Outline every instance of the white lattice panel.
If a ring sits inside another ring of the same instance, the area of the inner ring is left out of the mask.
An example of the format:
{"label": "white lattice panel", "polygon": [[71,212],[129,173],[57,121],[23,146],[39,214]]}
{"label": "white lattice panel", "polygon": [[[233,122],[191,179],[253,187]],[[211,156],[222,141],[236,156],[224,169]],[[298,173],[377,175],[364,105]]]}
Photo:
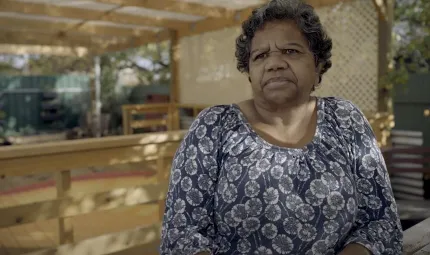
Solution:
{"label": "white lattice panel", "polygon": [[376,111],[377,107],[378,54],[378,17],[374,6],[371,0],[359,0],[336,6],[336,8],[322,8],[317,11],[321,20],[333,41],[332,61],[333,65],[331,69],[323,76],[323,81],[320,88],[314,94],[322,96],[338,96],[348,99],[352,101],[365,111]]}
{"label": "white lattice panel", "polygon": [[[377,106],[377,86],[378,52],[377,13],[371,0],[358,0],[329,7],[322,8],[317,10],[322,22],[334,42],[332,62],[334,66],[324,75],[322,85],[314,94],[321,96],[339,96],[352,101],[365,111],[375,111]],[[236,70],[235,49],[235,38],[240,34],[240,28],[237,27],[185,38],[180,41],[180,102],[185,103],[212,104],[231,103],[250,98],[252,94],[249,83],[245,75],[240,73]]]}
{"label": "white lattice panel", "polygon": [[235,39],[240,32],[240,28],[232,28],[219,31],[207,33],[202,35],[194,36],[182,39],[180,43],[180,58],[179,65],[180,87],[180,103],[213,104],[231,103],[250,98],[252,94],[249,83],[245,74],[238,72],[236,68],[235,49]]}

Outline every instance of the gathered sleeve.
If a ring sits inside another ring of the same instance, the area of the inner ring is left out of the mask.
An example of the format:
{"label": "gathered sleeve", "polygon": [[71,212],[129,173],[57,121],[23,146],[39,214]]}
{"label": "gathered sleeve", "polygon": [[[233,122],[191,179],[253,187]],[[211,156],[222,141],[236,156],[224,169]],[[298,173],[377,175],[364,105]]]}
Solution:
{"label": "gathered sleeve", "polygon": [[389,177],[385,163],[380,149],[377,143],[375,136],[369,123],[362,113],[354,106],[351,112],[351,123],[354,142],[353,148],[353,152],[355,160],[355,183],[357,194],[357,201],[358,207],[357,216],[349,236],[346,241],[345,246],[351,243],[361,244],[371,251],[372,254],[402,254],[403,238],[402,230],[395,200],[393,194]]}
{"label": "gathered sleeve", "polygon": [[211,253],[216,249],[214,239],[215,232],[214,227],[214,189],[218,174],[218,156],[219,133],[222,109],[218,108],[209,108],[201,112],[191,126],[175,155],[172,165],[162,229],[162,235],[160,249],[160,254],[191,255],[206,251]]}

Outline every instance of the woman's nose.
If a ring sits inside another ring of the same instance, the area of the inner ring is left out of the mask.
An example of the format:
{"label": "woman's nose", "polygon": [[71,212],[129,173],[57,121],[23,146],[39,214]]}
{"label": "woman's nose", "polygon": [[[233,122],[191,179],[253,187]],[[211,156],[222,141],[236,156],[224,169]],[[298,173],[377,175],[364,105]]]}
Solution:
{"label": "woman's nose", "polygon": [[289,65],[288,64],[282,57],[280,54],[270,54],[267,58],[266,70],[269,71],[275,71],[287,69]]}

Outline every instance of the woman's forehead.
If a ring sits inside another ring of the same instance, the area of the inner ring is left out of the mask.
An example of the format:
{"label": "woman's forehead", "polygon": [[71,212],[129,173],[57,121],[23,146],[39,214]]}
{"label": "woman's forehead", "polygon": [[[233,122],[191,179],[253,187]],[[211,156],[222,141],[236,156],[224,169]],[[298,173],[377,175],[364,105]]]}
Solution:
{"label": "woman's forehead", "polygon": [[257,30],[252,41],[252,48],[261,47],[268,47],[271,43],[275,43],[279,45],[294,43],[302,44],[303,46],[307,45],[307,41],[298,27],[294,21],[288,20],[283,21],[271,21],[266,23],[261,29]]}

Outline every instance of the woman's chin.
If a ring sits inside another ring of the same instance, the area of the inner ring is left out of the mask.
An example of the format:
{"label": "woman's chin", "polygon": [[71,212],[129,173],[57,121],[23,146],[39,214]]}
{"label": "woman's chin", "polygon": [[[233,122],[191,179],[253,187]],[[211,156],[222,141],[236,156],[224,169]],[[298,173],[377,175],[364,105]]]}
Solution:
{"label": "woman's chin", "polygon": [[269,91],[264,93],[264,98],[268,103],[273,104],[280,105],[287,104],[296,100],[298,96],[298,94],[292,91]]}

